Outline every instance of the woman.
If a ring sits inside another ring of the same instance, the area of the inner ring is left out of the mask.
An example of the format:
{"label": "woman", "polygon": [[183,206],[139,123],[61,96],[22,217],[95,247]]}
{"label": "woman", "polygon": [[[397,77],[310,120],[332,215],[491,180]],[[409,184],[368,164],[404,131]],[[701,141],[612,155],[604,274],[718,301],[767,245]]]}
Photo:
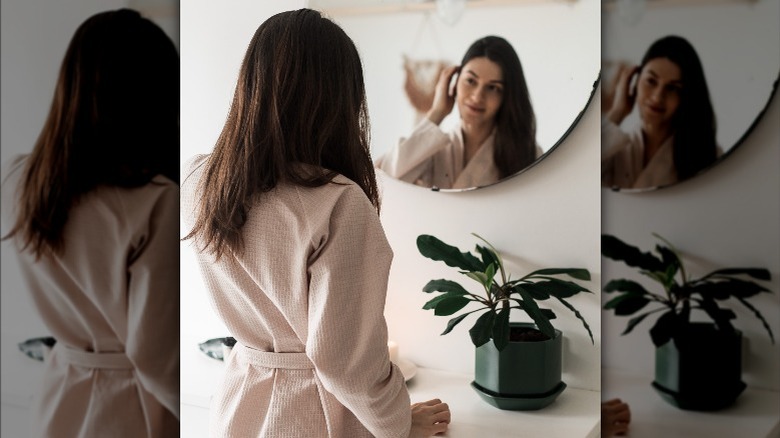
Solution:
{"label": "woman", "polygon": [[422,437],[445,431],[450,419],[448,406],[437,400],[411,406],[401,370],[389,361],[387,329],[383,314],[388,276],[392,254],[379,220],[379,198],[367,141],[368,123],[361,61],[354,45],[340,27],[311,9],[303,9],[274,15],[257,28],[245,54],[229,115],[212,153],[192,158],[186,165],[182,204],[184,222],[189,232],[213,306],[237,342],[226,360],[225,378],[211,402],[210,435],[214,437]]}
{"label": "woman", "polygon": [[[691,177],[714,162],[721,153],[716,143],[715,118],[702,66],[695,50],[686,39],[676,36],[667,36],[653,43],[643,58],[640,66],[621,66],[616,76],[614,98],[602,122],[602,183],[608,187],[639,189],[666,186]],[[621,130],[620,125],[632,111],[636,103],[641,123],[639,129],[629,132]],[[636,84],[631,88],[635,76]]]}
{"label": "woman", "polygon": [[51,437],[177,437],[179,404],[178,123],[179,58],[174,44],[159,27],[132,10],[123,9],[95,14],[78,28],[69,45],[61,67],[50,112],[31,154],[15,157],[3,166],[2,186],[3,212],[2,235],[15,243],[21,271],[36,308],[49,331],[57,341],[45,365],[44,388],[33,413],[35,432],[30,436]]}
{"label": "woman", "polygon": [[[377,167],[393,177],[423,186],[444,189],[461,189],[488,185],[513,175],[533,163],[542,153],[536,143],[535,118],[521,64],[515,51],[505,39],[495,36],[487,36],[476,41],[469,47],[460,65],[446,68],[440,73],[432,107],[408,138],[404,139],[376,163]],[[460,123],[451,131],[445,132],[438,126],[452,110],[457,101]],[[457,73],[457,81],[453,91],[450,83]]]}

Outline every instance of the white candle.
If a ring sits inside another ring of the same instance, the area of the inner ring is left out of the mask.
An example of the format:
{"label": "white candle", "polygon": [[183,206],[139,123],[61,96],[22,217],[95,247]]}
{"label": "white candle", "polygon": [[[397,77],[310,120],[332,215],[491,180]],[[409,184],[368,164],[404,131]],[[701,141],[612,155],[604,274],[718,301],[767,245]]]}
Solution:
{"label": "white candle", "polygon": [[398,350],[399,348],[397,343],[393,341],[388,341],[388,347],[390,358],[391,361],[395,363],[398,361]]}

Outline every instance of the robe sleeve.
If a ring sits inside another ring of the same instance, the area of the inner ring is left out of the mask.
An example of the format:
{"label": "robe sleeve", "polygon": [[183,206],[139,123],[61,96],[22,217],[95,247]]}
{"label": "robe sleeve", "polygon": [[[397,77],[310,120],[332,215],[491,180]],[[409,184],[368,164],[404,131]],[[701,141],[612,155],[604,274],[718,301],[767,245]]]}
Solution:
{"label": "robe sleeve", "polygon": [[392,254],[377,214],[360,188],[350,184],[340,196],[322,229],[322,233],[313,230],[312,235],[319,242],[312,242],[314,252],[309,261],[309,322],[306,349],[324,388],[356,416],[375,437],[407,437],[411,426],[410,400],[402,373],[389,359],[387,329],[384,313],[387,283]]}
{"label": "robe sleeve", "polygon": [[140,383],[178,418],[179,414],[180,363],[179,284],[179,188],[171,183],[158,198],[150,216],[148,228],[128,262],[128,330],[126,345],[126,354],[134,365]]}
{"label": "robe sleeve", "polygon": [[430,186],[432,181],[432,168],[433,156],[447,147],[450,143],[450,138],[435,124],[426,118],[423,118],[408,138],[404,138],[391,150],[377,161],[375,166],[390,176],[409,183],[416,183],[420,181]]}

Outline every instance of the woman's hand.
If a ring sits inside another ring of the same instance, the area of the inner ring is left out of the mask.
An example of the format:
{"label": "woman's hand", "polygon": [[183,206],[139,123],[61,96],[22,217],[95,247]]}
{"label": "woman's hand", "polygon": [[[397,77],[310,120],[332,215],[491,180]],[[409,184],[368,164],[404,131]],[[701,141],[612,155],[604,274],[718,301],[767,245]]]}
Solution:
{"label": "woman's hand", "polygon": [[631,413],[628,404],[619,399],[612,399],[602,403],[602,417],[601,421],[602,433],[602,437],[606,438],[618,435],[625,435],[628,431],[629,425],[631,418]]}
{"label": "woman's hand", "polygon": [[412,404],[411,407],[412,423],[409,438],[426,438],[446,431],[451,419],[451,414],[447,404],[438,399],[433,399],[425,402]]}
{"label": "woman's hand", "polygon": [[609,85],[605,97],[611,98],[607,115],[608,119],[617,125],[621,123],[626,116],[631,113],[636,98],[635,94],[631,89],[631,83],[634,76],[638,74],[639,70],[639,66],[624,64],[620,64],[616,73]]}
{"label": "woman's hand", "polygon": [[455,101],[455,87],[450,86],[453,76],[460,70],[460,66],[450,66],[442,70],[436,85],[434,97],[432,105],[426,116],[430,121],[438,125],[452,111]]}

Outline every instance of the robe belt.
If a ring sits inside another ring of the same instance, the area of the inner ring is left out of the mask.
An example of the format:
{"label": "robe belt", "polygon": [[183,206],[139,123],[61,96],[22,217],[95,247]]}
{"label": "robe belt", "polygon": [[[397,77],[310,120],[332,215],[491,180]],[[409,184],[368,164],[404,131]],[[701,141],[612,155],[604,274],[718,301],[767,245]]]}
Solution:
{"label": "robe belt", "polygon": [[124,352],[106,352],[102,353],[85,351],[66,346],[59,342],[52,348],[57,352],[58,357],[62,358],[72,365],[96,369],[133,369],[134,367],[132,363]]}
{"label": "robe belt", "polygon": [[313,369],[314,365],[305,353],[301,352],[293,353],[286,353],[268,352],[257,350],[239,343],[236,343],[233,348],[246,361],[254,365],[267,368],[284,369]]}

